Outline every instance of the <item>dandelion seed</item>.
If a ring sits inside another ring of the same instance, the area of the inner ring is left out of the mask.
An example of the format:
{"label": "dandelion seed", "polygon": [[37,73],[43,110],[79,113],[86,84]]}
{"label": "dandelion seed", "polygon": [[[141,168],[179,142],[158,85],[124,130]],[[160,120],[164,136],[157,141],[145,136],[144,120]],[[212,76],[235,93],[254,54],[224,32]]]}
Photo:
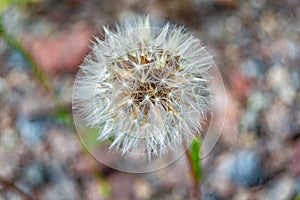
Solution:
{"label": "dandelion seed", "polygon": [[99,140],[105,140],[112,139],[109,149],[118,149],[122,154],[131,153],[138,153],[149,157],[158,156],[175,149],[184,142],[189,144],[194,137],[202,132],[201,121],[206,119],[206,114],[210,109],[210,99],[209,90],[206,84],[208,75],[207,71],[213,63],[212,58],[201,44],[199,39],[195,38],[182,27],[167,24],[162,27],[152,27],[151,20],[147,17],[136,17],[132,19],[127,19],[116,26],[116,32],[105,28],[105,38],[101,40],[97,38],[92,47],[92,51],[85,59],[76,78],[73,97],[73,110],[77,113],[87,126],[99,128]]}

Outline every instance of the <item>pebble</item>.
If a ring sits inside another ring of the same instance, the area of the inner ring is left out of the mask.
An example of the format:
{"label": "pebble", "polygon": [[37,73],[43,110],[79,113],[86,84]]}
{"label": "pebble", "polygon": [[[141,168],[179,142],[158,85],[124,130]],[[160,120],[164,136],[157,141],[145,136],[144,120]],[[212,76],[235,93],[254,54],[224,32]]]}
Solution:
{"label": "pebble", "polygon": [[78,194],[78,189],[74,183],[74,181],[68,178],[62,178],[59,183],[51,185],[47,189],[42,199],[47,200],[53,200],[57,199],[62,200],[79,200],[81,199],[79,193]]}
{"label": "pebble", "polygon": [[28,17],[29,13],[24,12],[24,9],[18,9],[18,7],[16,6],[11,6],[3,12],[2,17],[2,22],[5,29],[9,34],[12,34],[15,38],[19,38],[20,35],[19,35],[25,28],[27,24],[26,21]]}
{"label": "pebble", "polygon": [[261,91],[257,91],[253,93],[252,93],[249,98],[249,105],[252,110],[256,111],[260,111],[266,109],[269,105],[271,101],[271,99],[268,93],[265,93]]}
{"label": "pebble", "polygon": [[80,196],[77,184],[76,183],[67,173],[64,169],[64,167],[59,163],[55,161],[48,163],[47,172],[49,175],[49,181],[51,182],[43,195],[44,195],[42,199],[47,200],[52,200],[56,199],[63,200],[78,200],[82,199]]}
{"label": "pebble", "polygon": [[275,64],[277,65],[273,65],[268,71],[267,76],[267,81],[268,85],[274,88],[275,89],[277,89],[288,84],[289,77],[289,73],[286,68],[287,67],[281,66],[283,65]]}
{"label": "pebble", "polygon": [[50,127],[48,133],[47,131],[46,141],[51,151],[53,158],[63,161],[74,158],[79,152],[80,154],[80,146],[79,142],[76,137],[75,137],[69,132],[63,128],[55,127]]}
{"label": "pebble", "polygon": [[7,62],[9,67],[19,70],[27,72],[29,69],[28,63],[27,62],[21,54],[15,50],[11,50],[9,53],[8,58],[7,56],[8,61]]}
{"label": "pebble", "polygon": [[273,88],[275,94],[277,94],[281,100],[290,105],[292,105],[297,93],[295,84],[294,81],[298,77],[294,75],[289,73],[286,66],[278,65],[273,65],[269,70],[267,76],[267,81],[269,85]]}
{"label": "pebble", "polygon": [[266,0],[251,0],[251,2],[252,6],[258,9],[260,9],[264,7]]}
{"label": "pebble", "polygon": [[1,99],[1,98],[4,94],[6,90],[6,82],[4,78],[0,77],[0,101]]}
{"label": "pebble", "polygon": [[230,17],[226,19],[225,25],[227,30],[231,32],[237,32],[241,29],[242,23],[241,25],[241,21],[238,17],[234,16],[230,16]]}
{"label": "pebble", "polygon": [[117,172],[117,173],[112,174],[107,180],[111,186],[112,190],[112,195],[114,199],[130,200],[134,199],[133,195],[134,195],[132,191],[134,182],[134,177],[137,177],[130,174],[121,173]]}
{"label": "pebble", "polygon": [[42,118],[40,119],[28,119],[28,118],[24,116],[19,116],[16,122],[16,126],[22,138],[26,144],[31,145],[37,145],[42,143],[44,136],[46,132],[47,120]]}
{"label": "pebble", "polygon": [[224,37],[225,33],[225,25],[224,20],[219,18],[213,17],[206,21],[205,28],[206,26],[205,31],[206,29],[208,36],[209,34],[211,38],[216,41],[220,40]]}
{"label": "pebble", "polygon": [[209,184],[212,190],[222,197],[228,198],[233,195],[232,194],[233,190],[233,185],[230,179],[230,171],[234,161],[234,159],[233,155],[228,153],[223,154],[217,158],[215,168],[217,168],[210,173],[209,173],[205,179],[205,183]]}
{"label": "pebble", "polygon": [[258,185],[262,184],[263,180],[263,174],[259,155],[256,153],[252,151],[248,150],[244,150],[236,154],[230,170],[230,176],[232,181],[241,186],[248,187],[258,186]]}
{"label": "pebble", "polygon": [[203,194],[201,199],[206,200],[220,200],[220,199],[216,194],[210,193],[205,193]]}
{"label": "pebble", "polygon": [[293,179],[291,177],[285,176],[283,177],[281,177],[273,183],[270,187],[265,193],[262,197],[261,199],[266,200],[275,200],[273,199],[280,200],[291,200],[294,195],[294,188],[295,184]]}
{"label": "pebble", "polygon": [[264,73],[265,67],[262,61],[261,61],[257,59],[248,59],[241,63],[241,68],[245,76],[250,78],[261,79],[263,78],[265,74]]}
{"label": "pebble", "polygon": [[[23,198],[17,193],[13,191],[7,191],[6,193],[6,197],[8,198],[2,198],[5,200],[9,199],[10,200],[23,200]],[[1,197],[0,198],[2,200]]]}
{"label": "pebble", "polygon": [[294,194],[297,196],[298,195],[300,195],[300,179],[299,175],[296,179],[295,186]]}
{"label": "pebble", "polygon": [[136,199],[139,200],[144,200],[149,199],[152,195],[153,192],[150,186],[149,182],[148,182],[144,179],[139,179],[135,181],[133,185],[133,190],[135,194]]}
{"label": "pebble", "polygon": [[[272,136],[276,136],[279,139],[284,140],[288,138],[293,137],[294,134],[296,134],[294,126],[296,125],[294,122],[293,117],[291,114],[292,110],[286,105],[282,102],[276,101],[270,106],[272,107],[263,114],[265,114],[266,126],[268,129],[269,134],[272,134]],[[281,114],[279,116],[278,112],[279,113]]]}
{"label": "pebble", "polygon": [[244,129],[247,130],[251,130],[255,128],[257,124],[258,114],[258,113],[254,111],[249,109],[250,110],[247,110],[243,113],[242,120],[241,124]]}
{"label": "pebble", "polygon": [[31,188],[33,189],[38,188],[48,180],[48,175],[46,165],[41,162],[37,161],[33,161],[33,162],[28,165],[27,165],[21,169],[22,178],[22,182],[26,184],[26,186]]}
{"label": "pebble", "polygon": [[[0,167],[1,171],[0,172],[0,176],[4,177],[9,178],[13,177],[15,175],[15,171],[17,171],[19,169],[18,164],[18,157],[15,155],[11,155],[6,152],[3,152],[1,149],[0,152]],[[6,158],[9,157],[9,160]]]}
{"label": "pebble", "polygon": [[18,140],[18,135],[13,129],[7,128],[3,130],[2,131],[0,137],[0,152],[1,150],[6,151],[11,151],[15,148],[19,141]]}
{"label": "pebble", "polygon": [[4,39],[1,37],[0,38],[0,55],[4,55],[8,48],[8,46]]}

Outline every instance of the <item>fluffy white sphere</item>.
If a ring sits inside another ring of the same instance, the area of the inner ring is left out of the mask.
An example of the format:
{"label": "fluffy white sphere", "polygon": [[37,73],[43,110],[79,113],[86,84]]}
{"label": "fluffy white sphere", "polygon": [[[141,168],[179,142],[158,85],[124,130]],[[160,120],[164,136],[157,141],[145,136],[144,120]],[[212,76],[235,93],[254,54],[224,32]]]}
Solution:
{"label": "fluffy white sphere", "polygon": [[183,27],[167,24],[162,27],[153,27],[149,17],[136,17],[123,20],[114,31],[104,27],[105,35],[103,40],[96,38],[91,51],[81,66],[76,78],[73,96],[73,109],[88,127],[99,128],[99,140],[111,140],[110,148],[119,150],[123,154],[130,153],[146,155],[150,158],[154,156],[160,156],[168,151],[176,148],[183,143],[189,144],[194,137],[202,132],[201,121],[206,120],[206,115],[210,109],[210,96],[207,84],[207,71],[213,63],[212,58],[201,44],[200,40],[187,33]]}

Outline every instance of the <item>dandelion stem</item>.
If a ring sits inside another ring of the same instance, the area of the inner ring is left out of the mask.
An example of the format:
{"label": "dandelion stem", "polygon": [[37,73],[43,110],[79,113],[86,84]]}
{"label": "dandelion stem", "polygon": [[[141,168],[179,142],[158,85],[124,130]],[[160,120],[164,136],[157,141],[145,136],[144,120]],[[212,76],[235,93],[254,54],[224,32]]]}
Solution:
{"label": "dandelion stem", "polygon": [[200,182],[200,181],[197,177],[196,173],[195,169],[196,170],[193,166],[193,162],[189,151],[186,145],[184,143],[183,145],[186,150],[185,152],[187,159],[187,160],[189,164],[191,174],[193,181],[193,186],[192,190],[193,198],[195,200],[201,200]]}

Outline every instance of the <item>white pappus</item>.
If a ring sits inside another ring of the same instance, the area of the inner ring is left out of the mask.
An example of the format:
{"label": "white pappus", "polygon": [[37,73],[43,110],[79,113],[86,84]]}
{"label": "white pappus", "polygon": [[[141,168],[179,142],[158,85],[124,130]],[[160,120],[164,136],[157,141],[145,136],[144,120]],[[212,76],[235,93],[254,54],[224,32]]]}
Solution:
{"label": "white pappus", "polygon": [[207,83],[209,77],[207,72],[213,61],[211,56],[201,44],[199,39],[195,38],[182,27],[172,25],[168,23],[161,27],[154,27],[149,17],[139,17],[124,20],[117,25],[114,31],[104,27],[105,35],[103,39],[95,38],[91,53],[86,57],[76,77],[73,94],[73,110],[83,121],[87,126],[99,129],[98,140],[111,140],[110,149],[117,149],[123,154],[130,153],[142,155],[147,155],[150,159],[154,156],[160,156],[165,153],[176,148],[183,143],[188,145],[194,137],[202,131],[201,121],[206,120],[210,107],[210,93]]}

